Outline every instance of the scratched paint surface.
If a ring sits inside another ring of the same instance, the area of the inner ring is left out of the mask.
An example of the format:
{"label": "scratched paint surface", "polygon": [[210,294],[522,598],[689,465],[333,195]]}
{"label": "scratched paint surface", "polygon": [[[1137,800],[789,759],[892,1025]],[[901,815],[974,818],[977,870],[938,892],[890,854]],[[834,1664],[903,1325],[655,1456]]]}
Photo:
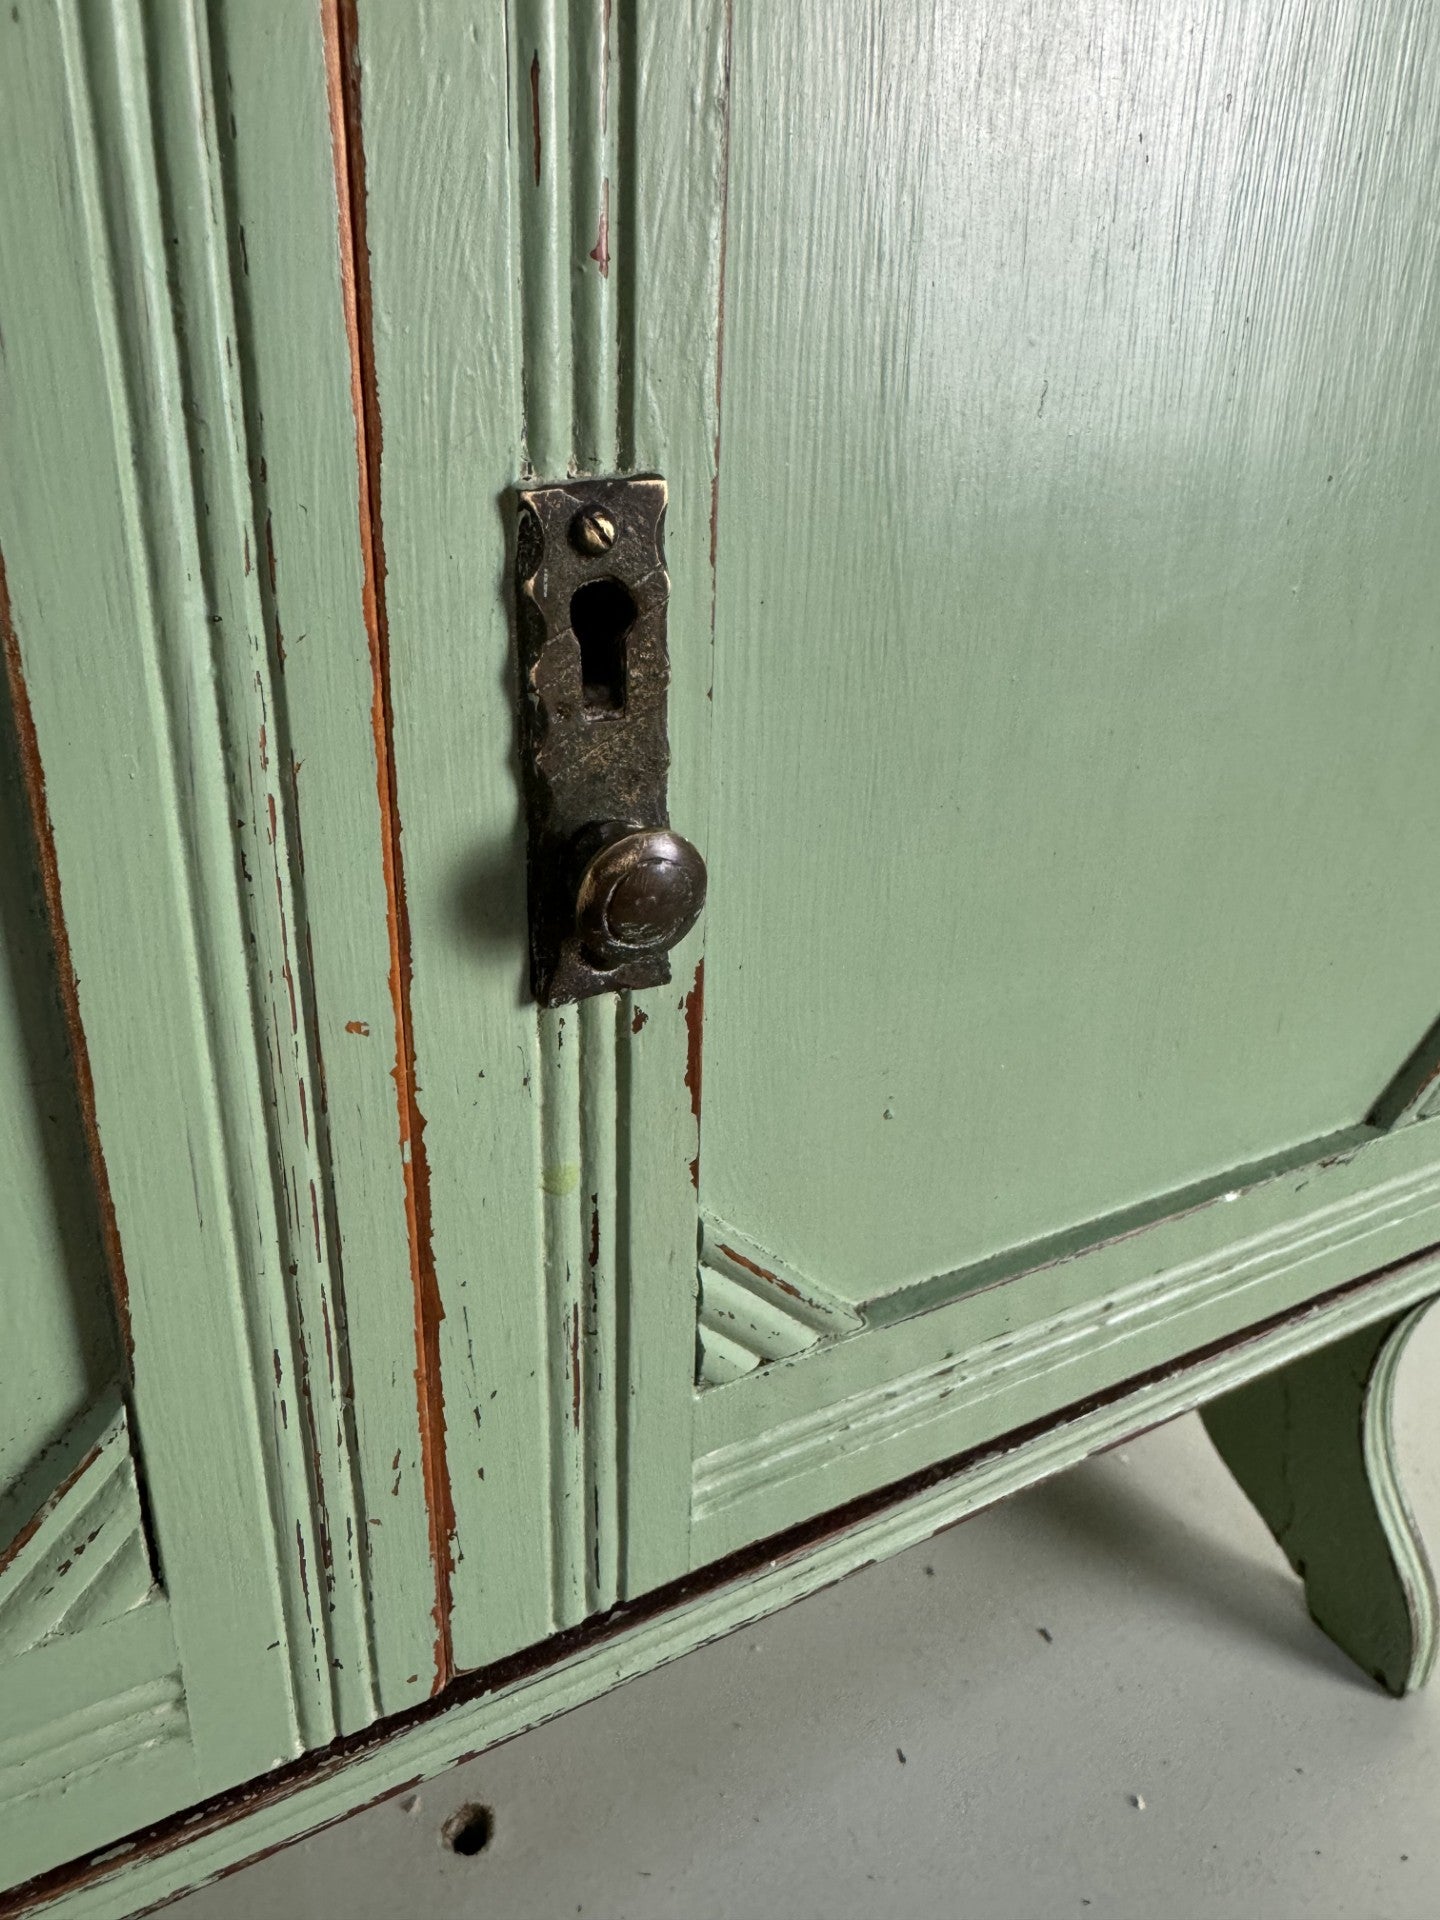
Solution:
{"label": "scratched paint surface", "polygon": [[1169,8],[1135,0],[950,9],[922,1],[776,9],[737,4],[722,425],[701,1202],[817,1282],[854,1301],[886,1293],[1360,1122],[1434,1019],[1440,781],[1430,735],[1440,693],[1436,174],[1440,153],[1440,14],[1420,0]]}
{"label": "scratched paint surface", "polygon": [[[246,859],[258,879],[256,907],[283,900],[286,920],[265,951],[265,985],[278,1003],[268,1023],[295,1329],[276,1328],[280,1368],[267,1379],[279,1424],[311,1448],[320,1508],[311,1550],[316,1623],[334,1630],[328,1654],[341,1726],[424,1697],[437,1681],[436,1578],[427,1505],[404,1136],[410,1120],[397,1016],[386,770],[367,574],[368,488],[363,436],[357,431],[352,297],[354,238],[336,174],[348,175],[335,8],[296,15],[245,7],[222,9],[217,20],[228,110],[217,130],[232,182],[228,216],[250,466],[260,608],[246,635],[265,634],[271,712],[266,756],[250,751],[249,779],[277,807],[278,847],[265,832]],[[277,19],[288,37],[286,58],[277,60]],[[296,988],[294,1009],[284,981],[287,957]]]}
{"label": "scratched paint surface", "polygon": [[463,1667],[521,1646],[551,1629],[549,1388],[565,1401],[569,1324],[547,1320],[541,1224],[544,1185],[576,1193],[569,1152],[545,1173],[540,1155],[540,1048],[534,1014],[521,991],[524,939],[523,857],[515,779],[502,494],[521,472],[523,419],[509,196],[556,150],[530,123],[531,52],[508,66],[504,18],[435,3],[415,9],[360,7],[358,27],[373,374],[370,441],[384,534],[384,586],[394,787],[413,972],[408,997],[416,1092],[428,1165],[428,1255],[435,1281],[430,1418],[442,1431],[449,1502],[439,1545],[451,1564],[454,1660]]}

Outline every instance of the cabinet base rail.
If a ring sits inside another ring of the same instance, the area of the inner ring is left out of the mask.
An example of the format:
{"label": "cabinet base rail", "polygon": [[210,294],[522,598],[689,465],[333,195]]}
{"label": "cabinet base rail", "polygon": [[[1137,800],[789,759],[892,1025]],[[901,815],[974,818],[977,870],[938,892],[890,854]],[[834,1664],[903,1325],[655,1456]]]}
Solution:
{"label": "cabinet base rail", "polygon": [[1394,1379],[1403,1350],[1420,1319],[1440,1294],[1440,1248],[1430,1248],[1139,1377],[782,1533],[459,1680],[442,1695],[0,1896],[0,1917],[42,1913],[60,1920],[126,1920],[379,1801],[409,1789],[497,1744],[808,1595],[878,1558],[897,1553],[1106,1447],[1198,1407],[1222,1456],[1307,1583],[1307,1596],[1318,1623],[1391,1693],[1419,1686],[1433,1661],[1437,1607],[1434,1579],[1398,1484],[1391,1426]]}

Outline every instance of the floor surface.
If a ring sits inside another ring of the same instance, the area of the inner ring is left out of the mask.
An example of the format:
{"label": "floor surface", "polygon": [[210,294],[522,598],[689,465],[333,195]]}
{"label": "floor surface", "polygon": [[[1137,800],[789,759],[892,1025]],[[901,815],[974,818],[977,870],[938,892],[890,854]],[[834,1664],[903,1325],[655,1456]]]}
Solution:
{"label": "floor surface", "polygon": [[[167,1909],[178,1920],[558,1920],[949,1920],[1436,1920],[1440,1915],[1440,1687],[1397,1704],[1352,1668],[1308,1622],[1296,1580],[1191,1417],[1112,1452],[753,1628],[538,1729],[409,1795],[365,1812]],[[1414,1507],[1440,1550],[1440,1311],[1416,1338],[1400,1385],[1402,1454]],[[493,1838],[467,1858],[447,1847],[441,1829],[468,1802],[491,1810]]]}

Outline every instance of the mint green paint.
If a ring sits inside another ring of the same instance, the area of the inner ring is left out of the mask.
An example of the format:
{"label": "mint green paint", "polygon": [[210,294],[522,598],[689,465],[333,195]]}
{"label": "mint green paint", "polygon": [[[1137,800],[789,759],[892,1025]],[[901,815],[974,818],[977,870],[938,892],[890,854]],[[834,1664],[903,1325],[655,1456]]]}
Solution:
{"label": "mint green paint", "polygon": [[1304,1582],[1316,1622],[1383,1686],[1398,1696],[1423,1684],[1434,1664],[1440,1594],[1396,1473],[1392,1412],[1394,1382],[1401,1354],[1424,1308],[1375,1322],[1204,1407],[1206,1428],[1243,1489],[1254,1502]]}
{"label": "mint green paint", "polygon": [[[3,1461],[16,1522],[42,1522],[1,1592],[2,1881],[15,1881],[425,1696],[444,1658],[475,1667],[967,1449],[964,1471],[882,1517],[403,1734],[167,1862],[118,1862],[69,1912],[119,1915],[700,1642],[1157,1419],[1257,1379],[1226,1440],[1273,1520],[1272,1477],[1347,1512],[1340,1588],[1311,1569],[1317,1614],[1392,1686],[1424,1668],[1434,1608],[1392,1476],[1385,1410],[1409,1311],[1436,1291],[1440,1146],[1414,1050],[1431,1024],[1435,528],[1433,290],[1424,249],[1440,36],[1412,0],[1287,11],[1262,35],[1242,0],[1210,0],[1204,36],[1137,0],[1055,21],[1022,4],[988,25],[864,0],[766,14],[750,0],[514,0],[504,18],[449,0],[359,6],[358,47],[384,563],[382,624],[408,932],[423,1243],[439,1310],[438,1577],[426,1504],[392,970],[351,369],[320,11],[268,0],[92,11],[73,1],[0,19],[1,544],[42,756],[134,1324],[132,1426],[90,1430],[109,1376],[103,1295],[53,1237],[22,1068],[27,1045],[64,1070],[43,1019],[0,1023],[0,1069],[19,1081],[0,1146],[20,1200],[0,1228],[31,1262],[26,1343],[55,1385]],[[524,887],[507,593],[509,493],[520,478],[608,468],[661,470],[670,486],[671,816],[710,858],[713,901],[664,988],[537,1016],[524,991]],[[67,1530],[93,1499],[115,1578],[53,1592]],[[1309,1453],[1270,1434],[1274,1400],[1330,1375]],[[45,987],[43,952],[6,901],[7,955],[25,992]],[[160,1555],[150,1570],[136,1526],[138,1460]],[[41,1432],[63,1434],[43,1473],[13,1478]]]}
{"label": "mint green paint", "polygon": [[32,844],[5,674],[0,668],[0,1039],[0,1352],[0,1553],[54,1482],[65,1432],[119,1374],[119,1332],[104,1269],[99,1228],[40,885]]}
{"label": "mint green paint", "polygon": [[226,200],[210,210],[229,282],[235,366],[218,344],[208,363],[229,417],[232,489],[207,487],[212,531],[223,499],[231,515],[219,568],[226,585],[227,720],[250,884],[244,908],[258,935],[252,984],[266,1038],[270,1152],[283,1173],[281,1292],[269,1349],[280,1349],[282,1378],[261,1372],[276,1427],[312,1407],[317,1482],[314,1557],[329,1660],[323,1708],[342,1732],[425,1697],[434,1683],[435,1603],[413,1366],[414,1314],[394,1072],[397,1058],[372,707],[375,686],[363,613],[359,480],[320,11],[271,1],[214,10],[212,128]]}
{"label": "mint green paint", "polygon": [[431,1246],[444,1317],[440,1329],[446,1452],[455,1518],[452,1637],[457,1665],[473,1666],[545,1635],[553,1626],[550,1411],[571,1344],[551,1309],[542,1256],[541,1038],[523,994],[523,843],[514,766],[503,495],[522,470],[520,322],[512,165],[523,126],[511,104],[503,16],[445,4],[360,8],[363,121],[378,404],[383,427],[380,472],[397,785],[412,940],[415,1062],[430,1182]]}
{"label": "mint green paint", "polygon": [[996,1454],[799,1556],[781,1556],[747,1578],[676,1606],[640,1626],[620,1626],[596,1645],[557,1663],[541,1675],[482,1695],[361,1755],[324,1769],[306,1790],[262,1808],[246,1819],[199,1834],[174,1855],[128,1864],[122,1857],[109,1877],[46,1910],[66,1920],[122,1920],[138,1908],[221,1874],[263,1849],[283,1843],[382,1795],[439,1772],[444,1767],[795,1601],[876,1558],[898,1551],[1146,1426],[1177,1416],[1261,1371],[1282,1366],[1319,1342],[1335,1341],[1434,1292],[1440,1269],[1433,1260],[1381,1283],[1362,1300],[1331,1304],[1306,1325],[1286,1328],[1163,1381],[1149,1383],[1124,1404],[1088,1411],[1029,1447]]}
{"label": "mint green paint", "polygon": [[136,1469],[126,1411],[112,1388],[76,1426],[82,1464],[56,1481],[56,1490],[28,1516],[27,1534],[0,1563],[0,1676],[7,1662],[41,1644],[114,1618],[153,1597],[157,1587],[144,1534]]}
{"label": "mint green paint", "polygon": [[1189,11],[1138,1],[949,10],[920,1],[735,10],[714,688],[702,1202],[857,1304],[1356,1125],[1436,1019],[1440,898],[1429,885],[1440,815],[1428,721],[1440,701],[1440,500],[1432,186],[1440,156],[1440,16],[1423,0],[1275,8],[1222,0]]}
{"label": "mint green paint", "polygon": [[[118,1658],[109,1603],[150,1579],[139,1534],[117,1535],[113,1579],[90,1581],[91,1561],[73,1560],[46,1644],[0,1665],[0,1715],[21,1744],[0,1878],[9,1884],[425,1694],[433,1678],[435,1592],[419,1458],[413,1326],[393,1065],[352,1026],[382,1035],[389,996],[368,651],[361,612],[356,465],[319,16],[280,7],[233,10],[214,46],[206,11],[185,6],[147,24],[130,4],[99,11],[68,5],[0,18],[3,165],[0,533],[19,655],[38,733],[105,1154],[123,1246],[134,1347],[131,1408],[166,1596],[139,1611],[165,1623],[166,1665]],[[70,1302],[57,1275],[31,1263],[22,1332],[27,1365],[69,1392],[44,1316],[78,1349],[94,1319],[79,1266]],[[6,1484],[17,1525],[39,1517],[28,1557],[48,1539],[45,1502],[84,1461],[83,1435],[72,1427],[36,1474]],[[65,1670],[83,1725],[24,1714],[40,1656],[46,1675]],[[44,996],[42,960],[7,925],[9,962]],[[23,1139],[5,1158],[6,1186],[30,1208]],[[164,1740],[143,1733],[151,1708],[164,1719]],[[324,850],[307,874],[301,840]],[[24,1098],[7,1107],[23,1136]]]}
{"label": "mint green paint", "polygon": [[101,1847],[199,1797],[207,1789],[188,1715],[171,1609],[158,1599],[81,1632],[48,1641],[0,1668],[3,1691],[3,1736],[0,1740],[0,1855],[7,1883],[24,1880],[84,1850]]}
{"label": "mint green paint", "polygon": [[[669,807],[675,826],[708,855],[712,575],[711,520],[717,444],[718,326],[726,155],[728,11],[714,0],[647,0],[616,12],[626,71],[638,77],[621,108],[634,116],[636,177],[613,196],[632,224],[620,226],[616,272],[624,310],[620,426],[620,458],[626,468],[663,472],[670,492],[664,534],[670,589],[668,624],[671,666]],[[672,955],[673,985],[622,1002],[619,1112],[628,1233],[623,1260],[626,1389],[620,1443],[625,1464],[624,1591],[632,1596],[680,1574],[691,1564],[689,1464],[693,1450],[699,1240],[694,1173],[700,1146],[694,1088],[685,1081],[691,1029],[686,1018],[707,936],[704,920]]]}
{"label": "mint green paint", "polygon": [[[0,521],[15,631],[38,732],[100,1123],[127,1266],[138,1434],[185,1682],[189,1793],[237,1779],[297,1750],[293,1679],[244,1306],[250,1259],[243,1196],[271,1190],[265,1159],[234,1150],[236,1086],[224,1068],[252,1032],[248,1001],[229,1002],[224,950],[244,965],[209,661],[209,628],[193,557],[195,501],[188,501],[183,403],[169,314],[139,22],[127,7],[94,14],[68,5],[0,17],[6,104],[0,123],[6,193],[0,196],[0,284],[6,288]],[[69,1851],[87,1799],[98,1830],[110,1819],[108,1790],[94,1773],[74,1796]]]}
{"label": "mint green paint", "polygon": [[1046,1265],[912,1318],[812,1349],[699,1395],[695,1421],[694,1554],[696,1565],[941,1459],[1000,1438],[1007,1430],[1075,1405],[1116,1383],[1241,1334],[1269,1314],[1302,1310],[1307,1301],[1366,1272],[1420,1255],[1440,1241],[1440,1171],[1430,1122],[1405,1128],[1332,1165],[1285,1175],[1071,1259]]}

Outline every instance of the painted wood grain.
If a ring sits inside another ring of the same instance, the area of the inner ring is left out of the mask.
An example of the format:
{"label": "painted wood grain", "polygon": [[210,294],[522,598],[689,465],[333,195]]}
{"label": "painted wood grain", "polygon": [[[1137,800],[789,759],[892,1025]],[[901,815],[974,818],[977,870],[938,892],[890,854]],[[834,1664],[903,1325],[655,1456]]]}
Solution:
{"label": "painted wood grain", "polygon": [[[165,566],[193,537],[183,410],[168,313],[153,164],[137,19],[124,9],[88,17],[69,6],[5,16],[5,175],[28,191],[0,196],[6,343],[0,516],[17,654],[33,709],[99,1121],[125,1254],[134,1355],[134,1396],[177,1642],[195,1672],[190,1724],[211,1741],[197,1780],[234,1778],[296,1750],[291,1681],[240,1283],[241,1250],[232,1206],[244,1173],[229,1156],[217,1089],[217,1024],[249,1033],[249,996],[227,1009],[200,992],[214,948],[195,891],[207,860],[224,876],[215,898],[234,901],[233,861],[210,676],[207,616],[197,567]],[[239,925],[228,946],[244,975]],[[160,1001],[155,982],[185,983]]]}
{"label": "painted wood grain", "polygon": [[542,1253],[540,1038],[522,993],[525,911],[506,592],[504,495],[521,470],[520,307],[509,157],[520,139],[502,18],[439,3],[406,10],[368,8],[357,23],[360,85],[379,509],[383,526],[396,803],[409,914],[415,1089],[429,1162],[430,1248],[441,1316],[437,1330],[454,1538],[439,1543],[451,1561],[453,1659],[465,1667],[546,1633],[552,1618],[548,1423],[552,1364],[558,1371],[561,1330],[548,1324]]}
{"label": "painted wood grain", "polygon": [[[287,1416],[311,1429],[320,1473],[317,1578],[335,1610],[331,1663],[337,1723],[343,1730],[424,1696],[434,1681],[436,1595],[425,1484],[399,1095],[406,1083],[397,1052],[375,674],[365,616],[361,499],[345,284],[351,267],[335,170],[323,13],[270,4],[215,9],[212,47],[249,494],[241,561],[252,556],[263,624],[249,627],[267,657],[267,711],[252,712],[251,775],[260,840],[246,859],[257,885],[288,896],[265,1049],[295,1067],[272,1073],[279,1134],[275,1146],[289,1247],[291,1324],[273,1389]],[[270,802],[281,846],[270,845]]]}
{"label": "painted wood grain", "polygon": [[[31,1823],[25,1870],[247,1774],[424,1693],[434,1681],[435,1584],[429,1556],[394,1062],[359,1045],[392,1000],[370,653],[364,619],[353,412],[322,19],[290,9],[178,9],[149,23],[129,5],[93,14],[72,6],[3,20],[7,156],[0,238],[5,287],[0,542],[8,556],[5,642],[45,853],[58,973],[88,1047],[75,1069],[94,1099],[126,1265],[137,1441],[171,1609],[177,1747],[74,1773],[62,1817]],[[70,1435],[43,1464],[64,1485],[9,1567],[10,1651],[33,1629],[99,1675],[92,1634],[151,1583],[133,1474],[112,1447],[106,1489],[72,1482]],[[94,1493],[126,1494],[115,1512],[75,1514],[80,1554],[64,1559],[65,1512]],[[108,1696],[97,1679],[92,1723],[103,1745]],[[32,1474],[23,1487],[30,1508],[47,1487]],[[27,1364],[45,1370],[45,1347],[29,1342]],[[305,837],[324,854],[307,875]],[[68,1308],[83,1339],[85,1300]]]}
{"label": "painted wood grain", "polygon": [[168,233],[176,319],[175,399],[186,415],[187,496],[177,499],[179,558],[202,596],[211,635],[218,730],[231,775],[228,798],[245,934],[229,946],[230,915],[218,901],[201,904],[212,951],[247,952],[254,1029],[262,1037],[260,1074],[253,1074],[254,1041],[241,1030],[216,1057],[223,1126],[257,1161],[253,1176],[268,1206],[256,1228],[240,1224],[255,1377],[269,1403],[262,1424],[282,1539],[296,1544],[280,1561],[291,1643],[307,1649],[307,1673],[295,1696],[302,1740],[310,1745],[373,1717],[375,1707],[342,1375],[346,1318],[325,1187],[326,1118],[304,949],[308,929],[297,890],[299,821],[293,793],[296,759],[283,692],[283,659],[260,595],[273,555],[273,533],[256,514],[250,474],[262,456],[247,438],[262,409],[256,394],[247,417],[232,266],[246,270],[228,230],[214,59],[204,12],[190,8],[174,15],[171,32],[151,38],[142,66],[127,82],[150,81],[158,192],[154,228],[137,228],[131,244],[151,251]]}
{"label": "painted wood grain", "polygon": [[[672,821],[708,858],[709,754],[715,499],[720,363],[720,293],[727,143],[728,11],[722,0],[688,0],[684,7],[642,0],[617,12],[630,164],[618,195],[618,271],[624,291],[621,313],[620,459],[623,467],[664,473],[670,491],[664,539],[670,579],[669,807]],[[706,919],[672,954],[672,988],[627,997],[620,1088],[620,1162],[624,1227],[624,1593],[642,1594],[689,1564],[690,1497],[677,1463],[691,1456],[697,1303],[697,1191]]]}
{"label": "painted wood grain", "polygon": [[1165,9],[1141,0],[963,10],[856,0],[840,9],[736,7],[715,671],[702,1200],[822,1283],[860,1301],[1359,1123],[1434,1020],[1438,901],[1426,888],[1440,817],[1427,725],[1440,694],[1434,611],[1440,592],[1434,176],[1440,156],[1440,17],[1420,0]]}
{"label": "painted wood grain", "polygon": [[[167,1597],[45,1640],[0,1675],[68,1674],[63,1738],[16,1754],[67,1807],[32,1835],[31,1865],[247,1775],[827,1509],[965,1460],[898,1513],[638,1627],[401,1737],[251,1826],[276,1838],[613,1682],[1112,1439],[1433,1293],[1440,1197],[1422,1037],[1435,1019],[1427,856],[1440,811],[1425,727],[1436,689],[1435,269],[1429,229],[1440,33],[1416,2],[1204,6],[1202,33],[1140,0],[963,17],[913,1],[765,13],[748,0],[516,0],[482,18],[460,1],[80,8],[8,18],[7,154],[25,191],[0,198],[5,307],[0,532],[11,584],[10,651],[33,712],[133,1307],[135,1418]],[[508,551],[515,482],[611,468],[661,470],[670,485],[671,816],[710,858],[713,905],[661,990],[538,1015],[528,1000]],[[134,1616],[168,1641],[118,1708],[91,1650]],[[99,1912],[172,1880],[140,1862],[73,1904]],[[186,1872],[239,1856],[202,1823]]]}
{"label": "painted wood grain", "polygon": [[442,1686],[451,1670],[450,1582],[453,1569],[453,1502],[445,1442],[439,1323],[444,1314],[436,1290],[431,1229],[429,1162],[416,1080],[410,918],[396,786],[394,696],[391,674],[387,568],[381,500],[380,418],[376,383],[374,318],[369,253],[369,207],[362,105],[362,67],[354,5],[341,0],[323,9],[341,271],[355,429],[356,494],[363,573],[362,605],[371,670],[371,711],[387,936],[396,1115],[408,1243],[420,1467],[427,1523],[434,1632],[428,1684],[432,1691]]}
{"label": "painted wood grain", "polygon": [[[447,1460],[454,1508],[453,1641],[457,1666],[475,1665],[684,1568],[694,1325],[694,1114],[674,1063],[688,1048],[684,988],[584,1013],[535,1014],[525,1001],[523,876],[507,577],[509,491],[521,477],[650,463],[666,468],[685,579],[671,612],[674,673],[690,711],[708,683],[710,453],[672,425],[649,366],[713,412],[716,184],[721,70],[715,8],[685,23],[588,4],[519,0],[507,17],[479,26],[456,4],[429,4],[401,27],[376,9],[358,19],[379,476],[399,816],[411,923],[415,1069],[428,1153]],[[647,112],[672,193],[655,197],[623,163]],[[642,290],[652,275],[696,276],[698,303],[645,318]],[[652,323],[702,361],[674,374],[646,344]],[[704,165],[695,166],[689,79],[706,89]],[[704,796],[703,768],[690,764],[684,805]],[[676,966],[692,975],[699,943]]]}

